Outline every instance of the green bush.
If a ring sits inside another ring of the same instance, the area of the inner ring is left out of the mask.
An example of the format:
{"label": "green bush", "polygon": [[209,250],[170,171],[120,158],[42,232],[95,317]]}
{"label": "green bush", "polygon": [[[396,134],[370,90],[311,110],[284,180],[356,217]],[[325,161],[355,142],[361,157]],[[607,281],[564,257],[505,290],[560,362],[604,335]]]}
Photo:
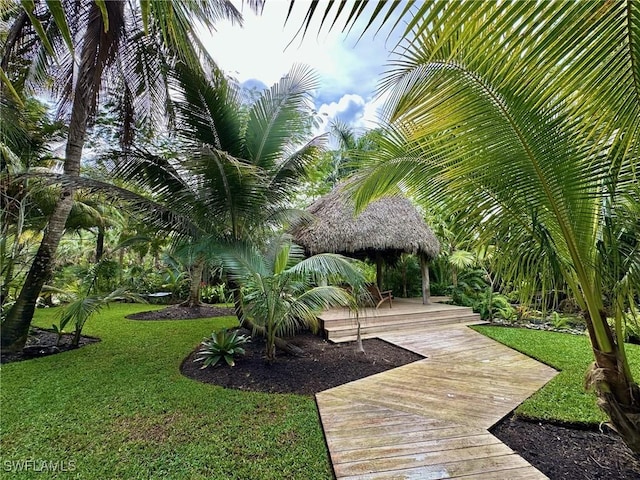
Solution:
{"label": "green bush", "polygon": [[479,313],[483,320],[492,320],[495,318],[500,318],[511,321],[515,319],[516,315],[516,312],[509,302],[507,296],[493,292],[488,288],[476,297],[476,299],[471,306],[475,312]]}
{"label": "green bush", "polygon": [[206,285],[202,287],[201,292],[201,298],[204,303],[214,304],[227,303],[232,303],[233,301],[231,294],[227,289],[225,284],[219,284],[214,286],[210,285]]}
{"label": "green bush", "polygon": [[421,270],[419,262],[415,255],[402,255],[396,264],[386,270],[384,277],[384,290],[388,289],[393,291],[394,296],[407,298],[418,297],[422,295],[422,281]]}

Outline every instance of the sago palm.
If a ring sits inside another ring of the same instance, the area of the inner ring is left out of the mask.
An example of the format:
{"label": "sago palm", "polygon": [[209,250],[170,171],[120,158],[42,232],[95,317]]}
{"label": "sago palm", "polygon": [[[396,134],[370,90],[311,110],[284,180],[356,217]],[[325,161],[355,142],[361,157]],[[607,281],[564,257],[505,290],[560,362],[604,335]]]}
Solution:
{"label": "sago palm", "polygon": [[[620,216],[627,198],[637,199],[640,116],[640,3],[636,1],[590,2],[556,1],[548,2],[428,2],[416,4],[397,58],[382,85],[391,92],[388,108],[389,125],[383,150],[366,170],[360,190],[360,200],[372,198],[399,186],[411,190],[418,198],[444,200],[454,208],[467,208],[479,243],[497,245],[502,259],[496,266],[503,278],[519,282],[559,271],[585,315],[595,359],[587,378],[616,429],[634,451],[640,452],[640,391],[631,375],[625,355],[621,320],[626,310],[635,308],[640,287],[640,255],[637,239]],[[624,235],[607,235],[620,230],[606,225],[613,221],[628,233]],[[608,312],[603,299],[605,292],[613,297]],[[623,255],[614,261],[607,253],[615,250]],[[608,314],[616,320],[614,329],[607,323]],[[608,275],[614,262],[616,275]]]}

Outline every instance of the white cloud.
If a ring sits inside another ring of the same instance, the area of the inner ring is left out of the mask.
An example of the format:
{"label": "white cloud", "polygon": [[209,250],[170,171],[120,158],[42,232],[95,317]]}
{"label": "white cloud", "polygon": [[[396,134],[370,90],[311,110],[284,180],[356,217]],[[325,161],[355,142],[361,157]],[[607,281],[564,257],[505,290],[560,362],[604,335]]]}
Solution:
{"label": "white cloud", "polygon": [[[369,33],[358,42],[355,34],[347,37],[336,28],[329,33],[317,34],[317,23],[311,26],[303,41],[297,38],[292,42],[303,20],[307,5],[304,1],[294,7],[292,16],[285,27],[284,23],[287,13],[289,1],[267,1],[262,16],[257,16],[245,8],[243,28],[221,23],[215,33],[203,35],[205,44],[218,64],[228,73],[234,76],[241,82],[256,78],[269,86],[276,82],[296,63],[303,63],[311,66],[319,73],[321,86],[315,93],[317,105],[327,104],[326,109],[337,108],[340,102],[345,102],[344,97],[350,95],[358,95],[365,106],[363,117],[370,119],[372,115],[371,107],[365,107],[371,101],[378,79],[384,68],[392,42],[386,42],[383,34],[375,37]],[[324,10],[321,4],[317,12]],[[317,15],[316,22],[320,20],[321,15]],[[329,107],[335,103],[337,107]]]}

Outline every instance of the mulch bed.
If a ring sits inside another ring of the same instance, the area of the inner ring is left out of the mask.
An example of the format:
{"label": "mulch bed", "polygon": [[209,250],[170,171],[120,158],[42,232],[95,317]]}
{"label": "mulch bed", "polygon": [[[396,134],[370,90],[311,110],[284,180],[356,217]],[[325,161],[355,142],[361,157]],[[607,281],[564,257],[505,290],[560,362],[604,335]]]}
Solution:
{"label": "mulch bed", "polygon": [[597,427],[575,426],[571,427],[539,422],[534,422],[516,418],[510,415],[493,427],[491,433],[541,471],[551,479],[584,480],[606,479],[611,480],[636,480],[640,478],[640,459],[629,450],[618,435],[603,424],[602,429]]}
{"label": "mulch bed", "polygon": [[[194,363],[195,350],[184,361],[180,369],[185,376],[199,381],[242,390],[310,395],[355,380],[421,359],[419,355],[377,339],[363,340],[365,353],[357,352],[354,343],[332,344],[318,336],[307,332],[298,335],[289,341],[307,352],[305,357],[296,357],[279,352],[275,362],[269,365],[264,358],[264,342],[260,339],[254,339],[245,346],[246,355],[237,358],[235,368],[222,365],[202,370],[199,363]],[[527,421],[510,415],[492,428],[492,433],[552,480],[579,480],[612,479],[623,480],[640,479],[640,459],[629,450],[616,433],[605,427],[566,426]]]}
{"label": "mulch bed", "polygon": [[[246,345],[246,355],[237,358],[235,368],[224,365],[200,369],[200,363],[194,363],[195,351],[185,359],[181,368],[182,373],[188,377],[199,381],[236,389],[266,392],[294,393],[308,395],[421,359],[419,355],[377,339],[363,340],[365,353],[356,352],[355,343],[332,344],[308,332],[296,336],[290,341],[307,352],[306,357],[297,357],[280,353],[275,362],[269,365],[264,358],[264,341],[256,338]],[[553,480],[581,480],[610,479],[623,480],[640,479],[640,459],[634,456],[617,434],[603,425],[602,432],[595,427],[575,426],[562,426],[546,423],[527,421],[510,415],[494,426],[491,432],[512,449]]]}
{"label": "mulch bed", "polygon": [[152,321],[159,320],[186,320],[204,318],[208,318],[224,316],[235,316],[234,308],[217,307],[210,305],[205,305],[194,307],[190,307],[178,305],[172,305],[160,310],[143,312],[126,316],[127,319]]}
{"label": "mulch bed", "polygon": [[[303,332],[288,341],[305,351],[305,356],[299,357],[278,352],[275,363],[269,363],[264,360],[265,344],[263,338],[254,338],[245,347],[246,354],[237,358],[235,367],[231,368],[227,364],[201,369],[201,363],[194,362],[195,351],[184,360],[181,370],[185,376],[200,381],[234,389],[278,393],[293,393],[309,395],[355,380],[422,359],[424,357],[377,339],[363,340],[364,353],[356,351],[355,343],[339,344],[327,342],[320,337],[309,332]],[[242,334],[249,335],[248,331],[240,329]]]}
{"label": "mulch bed", "polygon": [[33,327],[31,331],[25,347],[22,352],[10,353],[2,353],[0,356],[0,363],[4,364],[19,361],[60,353],[78,348],[101,341],[99,338],[81,335],[78,347],[71,345],[73,334],[63,334],[59,344],[56,346],[58,335],[51,331]]}

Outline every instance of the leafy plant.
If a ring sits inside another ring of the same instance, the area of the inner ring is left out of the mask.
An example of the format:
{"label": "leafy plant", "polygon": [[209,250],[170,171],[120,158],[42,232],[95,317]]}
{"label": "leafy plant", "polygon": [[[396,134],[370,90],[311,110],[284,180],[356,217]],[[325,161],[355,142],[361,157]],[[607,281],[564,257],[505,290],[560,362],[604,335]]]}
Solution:
{"label": "leafy plant", "polygon": [[217,365],[223,358],[229,366],[233,367],[235,364],[234,356],[238,355],[242,355],[246,353],[242,346],[249,342],[249,338],[243,335],[239,335],[237,331],[223,330],[212,333],[210,337],[203,340],[201,349],[198,353],[198,357],[193,362],[203,362],[201,369]]}
{"label": "leafy plant", "polygon": [[222,283],[217,285],[207,285],[203,286],[201,291],[202,299],[205,303],[213,304],[220,303],[232,303],[233,299],[231,293],[227,290],[226,285]]}
{"label": "leafy plant", "polygon": [[568,318],[565,317],[554,311],[554,312],[551,313],[550,318],[551,323],[555,329],[564,329],[570,327],[569,323]]}
{"label": "leafy plant", "polygon": [[231,278],[242,287],[242,300],[245,314],[253,326],[254,332],[266,336],[266,357],[269,362],[275,360],[275,349],[276,337],[280,335],[292,335],[301,327],[317,329],[317,316],[323,309],[333,306],[354,306],[354,298],[345,290],[336,286],[321,286],[327,279],[338,276],[349,285],[357,286],[364,284],[362,276],[347,258],[333,254],[321,254],[306,258],[300,247],[283,238],[277,238],[271,241],[266,252],[261,251],[253,245],[236,245],[222,250],[220,256]]}
{"label": "leafy plant", "polygon": [[474,311],[478,312],[483,320],[493,320],[494,317],[498,317],[507,320],[512,320],[516,313],[514,309],[509,302],[506,296],[501,294],[492,292],[488,287],[482,294],[478,295],[477,299],[472,306]]}
{"label": "leafy plant", "polygon": [[120,288],[106,295],[94,295],[75,293],[75,299],[66,306],[61,313],[58,326],[54,325],[54,329],[58,334],[58,342],[65,327],[71,322],[74,326],[74,333],[71,345],[78,346],[83,328],[88,319],[112,302],[126,299],[135,301],[145,303],[143,299],[137,295]]}

